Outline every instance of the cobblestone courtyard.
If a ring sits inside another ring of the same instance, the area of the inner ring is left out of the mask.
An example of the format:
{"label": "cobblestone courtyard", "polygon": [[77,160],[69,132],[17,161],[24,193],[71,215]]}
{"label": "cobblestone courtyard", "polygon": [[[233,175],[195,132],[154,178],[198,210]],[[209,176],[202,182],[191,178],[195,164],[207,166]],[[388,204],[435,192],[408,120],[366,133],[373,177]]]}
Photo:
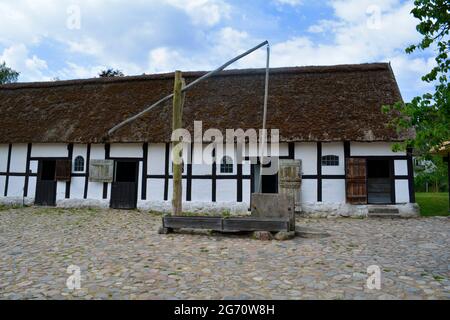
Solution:
{"label": "cobblestone courtyard", "polygon": [[[161,220],[159,216],[133,211],[48,209],[44,208],[0,210],[0,299],[271,299],[450,299],[450,293],[450,236],[450,218],[436,218],[401,220],[336,219],[298,220],[299,225],[327,231],[331,236],[318,239],[297,238],[286,242],[252,240],[247,236],[198,235],[184,234],[158,235],[157,231]],[[367,269],[369,265],[379,265],[382,271],[381,291],[366,289]],[[78,265],[81,269],[81,290],[71,291],[66,287],[68,265]]]}

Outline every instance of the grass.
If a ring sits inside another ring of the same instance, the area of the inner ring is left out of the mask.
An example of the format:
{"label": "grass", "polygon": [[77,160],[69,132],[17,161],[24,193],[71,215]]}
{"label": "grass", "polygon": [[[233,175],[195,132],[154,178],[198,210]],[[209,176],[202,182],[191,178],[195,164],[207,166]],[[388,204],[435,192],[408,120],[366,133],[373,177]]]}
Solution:
{"label": "grass", "polygon": [[448,210],[449,206],[448,197],[448,193],[416,193],[416,202],[420,205],[421,211],[421,216],[449,216]]}

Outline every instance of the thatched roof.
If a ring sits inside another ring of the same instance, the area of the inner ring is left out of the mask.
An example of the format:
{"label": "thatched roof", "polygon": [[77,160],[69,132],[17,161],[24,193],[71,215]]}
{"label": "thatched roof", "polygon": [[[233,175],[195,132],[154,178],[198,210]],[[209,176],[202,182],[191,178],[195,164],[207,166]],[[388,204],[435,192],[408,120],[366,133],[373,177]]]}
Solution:
{"label": "thatched roof", "polygon": [[[379,63],[375,64],[281,68],[271,70],[268,116],[268,128],[279,128],[282,141],[396,141],[404,139],[392,129],[387,127],[388,117],[381,112],[382,105],[394,103],[401,100],[401,95],[389,64]],[[56,142],[93,143],[105,141],[107,130],[173,91],[173,73],[141,76],[34,83],[19,83],[0,86],[0,143],[31,142]],[[204,128],[233,129],[261,128],[264,85],[264,69],[248,69],[226,71],[204,82],[188,92],[184,109],[184,123],[187,128],[192,129],[194,120],[203,121]],[[116,132],[108,141],[113,142],[169,142],[171,131],[171,101],[164,106]],[[205,72],[188,72],[183,74],[188,83],[201,76]]]}

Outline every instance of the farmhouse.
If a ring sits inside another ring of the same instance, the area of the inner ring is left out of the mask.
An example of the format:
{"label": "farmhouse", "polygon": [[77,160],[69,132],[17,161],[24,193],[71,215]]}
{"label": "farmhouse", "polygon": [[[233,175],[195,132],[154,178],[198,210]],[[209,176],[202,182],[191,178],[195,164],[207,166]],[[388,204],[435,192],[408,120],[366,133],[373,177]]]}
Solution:
{"label": "farmhouse", "polygon": [[[173,91],[173,73],[141,76],[34,83],[19,83],[0,86],[0,202],[70,207],[77,206],[100,206],[116,208],[138,208],[168,211],[172,194],[171,133],[171,101],[109,136],[107,130]],[[381,111],[382,105],[394,103],[402,99],[390,65],[383,63],[374,64],[280,68],[271,69],[269,105],[267,124],[269,129],[280,129],[279,159],[298,159],[302,161],[302,181],[299,193],[299,207],[305,213],[342,214],[365,214],[370,204],[394,204],[403,214],[414,214],[413,168],[411,152],[392,152],[392,144],[406,138],[387,126],[390,117]],[[228,70],[198,85],[187,94],[183,114],[184,127],[193,132],[194,121],[203,121],[203,129],[260,129],[262,121],[264,69]],[[189,159],[195,151],[191,148],[184,153],[183,190],[184,209],[189,211],[232,212],[247,211],[250,206],[251,194],[255,192],[260,165],[247,157],[239,164],[234,150],[218,159],[212,151],[210,164],[192,164]],[[278,192],[278,175],[274,174],[262,178],[262,193]],[[189,72],[182,74],[188,83],[201,76],[205,72]]]}

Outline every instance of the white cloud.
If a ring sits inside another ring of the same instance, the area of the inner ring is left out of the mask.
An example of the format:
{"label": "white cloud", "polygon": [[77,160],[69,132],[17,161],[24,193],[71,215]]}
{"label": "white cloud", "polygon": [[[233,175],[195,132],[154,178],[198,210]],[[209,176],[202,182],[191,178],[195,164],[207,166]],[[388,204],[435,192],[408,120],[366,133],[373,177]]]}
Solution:
{"label": "white cloud", "polygon": [[86,37],[78,41],[66,41],[68,48],[69,51],[75,53],[79,53],[91,55],[96,55],[98,56],[103,54],[103,46],[99,41],[92,38]]}
{"label": "white cloud", "polygon": [[30,56],[28,48],[23,44],[18,44],[6,48],[0,56],[0,60],[1,62],[5,61],[8,66],[17,71],[20,71],[21,73],[22,80],[29,81],[43,80],[47,80],[50,78],[44,75],[44,73],[48,68],[47,62],[44,60],[39,58],[35,55]]}
{"label": "white cloud", "polygon": [[229,17],[231,6],[226,3],[226,2],[218,0],[166,0],[167,3],[185,12],[189,15],[195,25],[202,25],[211,26],[215,25],[221,21],[221,19]]}
{"label": "white cloud", "polygon": [[275,3],[279,5],[287,5],[294,6],[292,7],[298,6],[302,4],[302,0],[274,0]]}

